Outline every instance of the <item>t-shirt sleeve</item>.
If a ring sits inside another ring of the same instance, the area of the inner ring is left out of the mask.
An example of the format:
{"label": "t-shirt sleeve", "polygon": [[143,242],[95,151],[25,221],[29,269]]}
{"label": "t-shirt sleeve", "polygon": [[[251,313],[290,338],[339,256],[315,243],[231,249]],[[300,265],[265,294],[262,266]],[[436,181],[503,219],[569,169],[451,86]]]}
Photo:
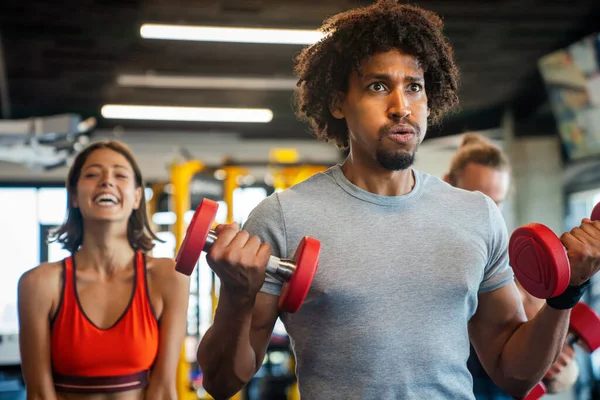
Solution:
{"label": "t-shirt sleeve", "polygon": [[514,280],[514,275],[512,269],[509,264],[508,245],[509,239],[506,224],[499,208],[488,196],[484,196],[485,198],[489,216],[489,220],[488,257],[488,262],[485,268],[484,276],[479,289],[479,294],[495,290]]}
{"label": "t-shirt sleeve", "polygon": [[[250,214],[242,229],[253,235],[257,236],[264,242],[270,243],[272,255],[280,258],[286,254],[286,238],[284,221],[278,194],[275,193],[263,200]],[[260,290],[262,292],[277,296],[280,295],[282,287],[282,280],[274,275],[267,273],[264,284]]]}

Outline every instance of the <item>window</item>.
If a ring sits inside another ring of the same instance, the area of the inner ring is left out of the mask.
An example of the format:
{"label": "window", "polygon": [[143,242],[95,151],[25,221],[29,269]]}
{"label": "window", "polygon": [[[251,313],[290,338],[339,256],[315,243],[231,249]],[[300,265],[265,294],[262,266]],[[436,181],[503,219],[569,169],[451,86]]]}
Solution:
{"label": "window", "polygon": [[5,264],[0,269],[0,334],[18,334],[17,297],[18,280],[23,273],[39,264],[40,260],[39,242],[40,238],[37,198],[38,192],[35,188],[0,188],[0,250]]}

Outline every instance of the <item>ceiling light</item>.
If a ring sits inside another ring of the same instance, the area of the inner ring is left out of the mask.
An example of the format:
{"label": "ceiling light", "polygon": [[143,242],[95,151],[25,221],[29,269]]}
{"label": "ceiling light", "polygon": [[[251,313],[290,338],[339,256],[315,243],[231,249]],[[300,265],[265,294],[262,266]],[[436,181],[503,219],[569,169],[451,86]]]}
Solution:
{"label": "ceiling light", "polygon": [[316,30],[278,29],[242,28],[199,26],[177,25],[147,24],[143,24],[140,29],[141,38],[150,39],[222,42],[257,43],[306,45],[316,43],[324,37],[324,33]]}
{"label": "ceiling light", "polygon": [[177,215],[173,212],[157,212],[152,215],[152,218],[153,222],[157,225],[172,225],[176,222],[177,218]]}
{"label": "ceiling light", "polygon": [[157,120],[178,121],[226,122],[268,123],[272,120],[273,114],[271,110],[266,109],[224,108],[196,107],[143,106],[141,105],[114,105],[110,104],[102,107],[101,113],[104,118],[113,119]]}
{"label": "ceiling light", "polygon": [[185,89],[244,90],[279,90],[290,91],[295,89],[297,80],[293,78],[273,78],[243,77],[226,77],[204,76],[173,76],[146,74],[123,74],[118,76],[117,83],[122,86],[131,87],[141,87],[162,88]]}

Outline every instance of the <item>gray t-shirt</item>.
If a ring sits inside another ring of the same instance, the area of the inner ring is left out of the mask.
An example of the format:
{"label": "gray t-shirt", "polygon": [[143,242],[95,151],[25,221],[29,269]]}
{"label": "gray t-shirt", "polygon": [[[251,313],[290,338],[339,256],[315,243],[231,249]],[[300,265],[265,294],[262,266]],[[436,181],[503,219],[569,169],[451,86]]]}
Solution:
{"label": "gray t-shirt", "polygon": [[[484,194],[457,189],[430,175],[414,170],[415,185],[412,191],[402,196],[380,196],[361,189],[346,179],[338,165],[289,189],[266,198],[251,213],[244,229],[271,244],[274,255],[290,259],[302,237],[307,235],[319,240],[322,246],[318,271],[302,308],[295,314],[282,313],[281,318],[290,337],[297,361],[297,375],[302,398],[311,400],[350,399],[473,399],[472,378],[467,368],[469,353],[468,322],[477,310],[478,294],[497,289],[513,280],[507,252],[508,236],[503,218],[497,206]],[[261,291],[276,295],[280,293],[281,281],[269,275]]]}

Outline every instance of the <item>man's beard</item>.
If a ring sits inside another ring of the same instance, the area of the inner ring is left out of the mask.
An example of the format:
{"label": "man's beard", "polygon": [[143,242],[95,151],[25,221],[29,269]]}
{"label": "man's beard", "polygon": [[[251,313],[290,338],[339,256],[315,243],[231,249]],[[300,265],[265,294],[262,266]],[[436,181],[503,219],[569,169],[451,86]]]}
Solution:
{"label": "man's beard", "polygon": [[410,167],[414,162],[415,157],[415,153],[413,151],[412,153],[407,151],[387,152],[380,148],[378,148],[376,154],[376,159],[379,164],[384,168],[390,170],[396,171],[400,170],[404,170]]}
{"label": "man's beard", "polygon": [[[380,145],[376,151],[376,160],[383,168],[394,171],[404,170],[413,165],[415,158],[415,154],[418,148],[418,144],[412,152],[403,150],[400,150],[395,152],[385,151]],[[389,126],[385,126],[380,129],[379,136],[379,144],[386,138],[391,127]],[[419,126],[412,124],[406,120],[405,124],[410,125],[414,128],[417,139],[421,138],[421,131]]]}

